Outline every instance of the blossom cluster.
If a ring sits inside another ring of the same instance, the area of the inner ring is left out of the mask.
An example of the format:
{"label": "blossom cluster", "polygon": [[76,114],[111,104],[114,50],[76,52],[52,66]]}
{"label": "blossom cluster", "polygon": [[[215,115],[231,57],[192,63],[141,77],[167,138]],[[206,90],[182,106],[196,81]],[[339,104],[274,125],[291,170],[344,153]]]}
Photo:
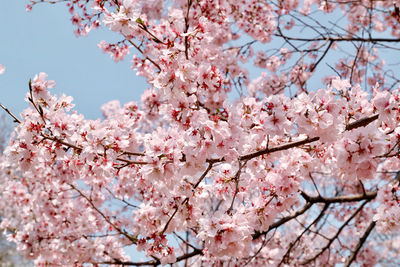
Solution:
{"label": "blossom cluster", "polygon": [[[398,7],[391,1],[324,1],[198,0],[146,0],[68,0],[67,4],[78,35],[84,35],[101,24],[119,34],[123,40],[116,43],[100,42],[99,47],[117,62],[132,54],[132,68],[148,80],[149,88],[143,93],[140,103],[111,101],[102,107],[104,119],[90,120],[75,112],[71,96],[51,94],[54,83],[44,72],[32,78],[26,98],[30,106],[15,119],[18,123],[0,165],[2,228],[7,230],[9,240],[15,242],[19,251],[40,266],[131,265],[164,265],[185,260],[191,266],[234,264],[258,266],[315,265],[358,262],[373,265],[379,260],[376,247],[385,246],[392,252],[393,240],[367,239],[376,226],[376,234],[389,233],[398,234],[400,211],[399,190],[400,102],[398,85],[390,88],[385,81],[384,65],[374,47],[363,47],[377,40],[361,38],[357,35],[367,29],[380,32],[384,23],[390,29],[392,37],[398,37]],[[312,14],[313,10],[327,14],[341,11],[347,19],[346,37],[329,31],[312,42],[285,34],[297,28],[293,16]],[[310,91],[307,83],[330,48],[338,50],[338,42],[362,42],[355,57],[338,59],[334,76],[324,77],[326,88]],[[146,254],[148,261],[135,262],[124,249],[131,246]],[[275,36],[284,41],[284,47],[265,51],[257,45],[272,44]],[[247,64],[253,64],[264,72],[252,80]],[[307,42],[307,49],[294,47],[293,42]],[[365,79],[369,93],[360,85]],[[31,7],[40,2],[31,0]],[[391,13],[380,11],[393,8]],[[239,97],[232,97],[235,90]]]}
{"label": "blossom cluster", "polygon": [[[88,120],[74,112],[71,97],[53,95],[47,90],[56,84],[41,73],[33,79],[27,99],[32,106],[22,113],[21,123],[16,128],[12,142],[5,152],[6,159],[2,164],[3,175],[2,196],[9,201],[1,207],[8,216],[2,223],[2,227],[17,230],[8,238],[18,243],[18,249],[35,260],[37,264],[72,264],[76,262],[108,262],[115,258],[128,260],[123,248],[127,245],[133,245],[166,263],[175,262],[177,249],[166,238],[167,234],[193,230],[198,247],[203,243],[202,254],[209,260],[233,258],[244,259],[250,256],[256,242],[253,237],[256,232],[267,231],[280,216],[303,202],[298,192],[314,177],[319,180],[319,186],[329,187],[330,181],[322,182],[320,173],[328,173],[342,181],[340,187],[347,192],[358,193],[357,181],[378,186],[381,181],[377,175],[378,167],[391,158],[400,139],[398,133],[398,100],[389,111],[379,108],[385,93],[379,92],[370,100],[366,94],[360,95],[359,102],[364,112],[359,112],[351,117],[365,117],[376,111],[379,118],[366,126],[349,130],[345,128],[355,119],[349,117],[354,99],[346,97],[349,92],[356,94],[357,87],[349,88],[348,81],[335,80],[335,86],[307,94],[303,93],[293,100],[283,95],[270,96],[260,100],[248,96],[232,103],[224,102],[214,115],[194,105],[185,106],[167,102],[158,105],[159,114],[146,113],[133,101],[122,106],[114,100],[103,107],[104,120]],[[398,181],[379,189],[377,210],[371,207],[365,217],[377,220],[380,229],[395,231],[399,227],[395,216],[399,216],[399,201],[395,200]],[[307,145],[290,147],[290,154],[285,151],[267,152],[273,148],[318,137]],[[159,116],[160,126],[150,125],[149,120],[154,122],[154,116]],[[395,130],[389,127],[388,120],[397,122]],[[145,100],[143,108],[150,108]]]}

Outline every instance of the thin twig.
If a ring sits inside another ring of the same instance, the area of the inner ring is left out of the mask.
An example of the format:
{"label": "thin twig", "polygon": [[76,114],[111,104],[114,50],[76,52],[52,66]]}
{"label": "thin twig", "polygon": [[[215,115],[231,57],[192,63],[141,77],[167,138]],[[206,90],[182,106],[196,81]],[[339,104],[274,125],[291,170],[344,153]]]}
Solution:
{"label": "thin twig", "polygon": [[[159,71],[161,71],[161,67],[153,60],[147,56],[145,56],[145,59],[151,62],[158,70]],[[144,55],[144,51],[138,46],[130,40],[128,39],[127,41],[135,47],[138,51]]]}
{"label": "thin twig", "polygon": [[10,115],[14,120],[14,122],[18,123],[20,124],[21,122],[11,111],[0,103],[0,107]]}

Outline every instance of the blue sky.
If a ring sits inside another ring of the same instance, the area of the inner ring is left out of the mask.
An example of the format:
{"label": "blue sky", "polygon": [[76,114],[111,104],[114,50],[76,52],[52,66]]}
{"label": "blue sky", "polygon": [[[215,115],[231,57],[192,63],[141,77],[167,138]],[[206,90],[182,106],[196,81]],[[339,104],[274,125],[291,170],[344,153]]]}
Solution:
{"label": "blue sky", "polygon": [[141,93],[148,87],[143,78],[137,76],[130,68],[130,56],[123,62],[115,63],[107,54],[103,54],[97,45],[101,40],[111,41],[119,40],[117,35],[106,29],[93,31],[86,37],[75,37],[70,19],[70,15],[64,3],[52,5],[46,3],[35,6],[31,12],[26,12],[25,7],[29,0],[0,0],[0,63],[6,67],[5,73],[0,76],[0,102],[18,115],[28,104],[23,100],[28,89],[28,80],[41,71],[48,73],[50,79],[55,80],[57,84],[56,89],[51,89],[57,94],[63,93],[73,96],[76,105],[75,109],[82,113],[88,118],[95,119],[101,117],[100,105],[116,98],[123,103],[133,100],[139,101]]}

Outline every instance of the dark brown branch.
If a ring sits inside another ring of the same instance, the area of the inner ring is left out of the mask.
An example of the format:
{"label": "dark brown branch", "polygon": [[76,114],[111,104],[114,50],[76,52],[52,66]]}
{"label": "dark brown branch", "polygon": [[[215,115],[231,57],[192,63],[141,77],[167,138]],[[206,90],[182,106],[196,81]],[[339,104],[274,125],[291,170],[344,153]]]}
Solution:
{"label": "dark brown branch", "polygon": [[109,188],[105,187],[105,188],[110,194],[113,198],[118,200],[124,203],[126,206],[137,209],[140,207],[130,203],[123,198],[122,199],[117,197]]}
{"label": "dark brown branch", "polygon": [[329,50],[334,42],[332,41],[330,41],[327,47],[320,58],[318,60],[315,64],[314,63],[310,69],[310,72],[313,72],[317,66],[323,59],[326,55]]}
{"label": "dark brown branch", "polygon": [[313,142],[317,141],[321,138],[317,137],[312,137],[314,138],[307,138],[303,140],[293,142],[278,146],[271,148],[267,148],[260,150],[256,152],[241,156],[239,159],[242,160],[249,160],[259,156],[288,149],[296,147]]}
{"label": "dark brown branch", "polygon": [[387,152],[382,155],[380,155],[373,158],[377,158],[392,157],[394,157],[399,155],[400,151],[395,152],[397,153],[390,154],[392,153],[394,149],[400,145],[400,140],[398,140],[394,146],[390,148]]}
{"label": "dark brown branch", "polygon": [[78,152],[81,152],[82,150],[82,148],[77,146],[64,141],[56,137],[52,137],[47,135],[42,134],[41,136],[45,139],[53,141],[65,146],[69,148],[73,148],[74,149]]}
{"label": "dark brown branch", "polygon": [[368,227],[361,238],[359,240],[355,249],[346,261],[345,266],[345,267],[349,267],[354,260],[355,260],[358,253],[361,248],[367,239],[369,235],[372,231],[376,224],[375,220],[374,222],[373,220],[369,225]]}
{"label": "dark brown branch", "polygon": [[375,198],[377,194],[377,191],[370,192],[366,192],[365,194],[359,194],[333,197],[329,198],[321,197],[323,196],[312,197],[308,195],[304,192],[299,192],[306,201],[306,203],[301,209],[297,211],[293,214],[282,218],[277,221],[270,226],[267,231],[261,232],[256,231],[252,236],[254,240],[267,233],[271,230],[279,227],[289,221],[301,215],[309,209],[313,204],[320,203],[330,204],[337,203],[341,203],[356,202],[364,200],[369,201]]}
{"label": "dark brown branch", "polygon": [[139,18],[135,20],[138,23],[138,27],[142,30],[147,33],[152,37],[148,39],[151,40],[158,44],[169,45],[161,40],[151,32],[149,30],[145,23]]}
{"label": "dark brown branch", "polygon": [[127,163],[127,165],[125,166],[132,165],[142,165],[149,164],[149,162],[141,161],[134,161],[118,157],[117,159],[116,157],[116,160],[121,161]]}
{"label": "dark brown branch", "polygon": [[[168,220],[163,229],[160,233],[160,235],[163,235],[168,228],[169,225],[172,220],[178,211],[180,206],[177,205],[173,213]],[[189,198],[187,196],[182,203],[181,205],[184,205],[187,201],[188,203]]]}
{"label": "dark brown branch", "polygon": [[244,263],[243,267],[248,265],[261,251],[269,241],[273,238],[275,233],[273,233],[269,239],[264,238],[264,239],[261,245],[260,246],[260,247],[253,256],[252,256]]}
{"label": "dark brown branch", "polygon": [[313,204],[309,202],[307,202],[301,209],[297,211],[293,214],[282,218],[276,222],[270,225],[267,231],[261,232],[257,231],[252,235],[253,241],[261,236],[266,234],[273,229],[280,227],[280,226],[289,221],[301,215],[309,209]]}
{"label": "dark brown branch", "polygon": [[[109,264],[113,265],[130,266],[156,266],[161,265],[161,262],[158,260],[154,260],[143,262],[126,262],[120,261],[114,260],[116,261],[109,261],[98,263],[99,264]],[[194,251],[186,254],[180,255],[182,256],[177,257],[175,263],[185,260],[198,255],[203,255],[202,250],[198,249],[199,250],[194,250]]]}
{"label": "dark brown branch", "polygon": [[312,197],[303,192],[300,193],[304,199],[308,202],[315,203],[326,203],[324,204],[340,203],[355,202],[365,200],[371,200],[375,198],[377,194],[377,191],[371,191],[373,192],[368,192],[361,194],[349,195],[343,196],[339,196],[328,198],[327,198],[320,196]]}
{"label": "dark brown branch", "polygon": [[317,259],[319,256],[323,254],[338,237],[344,228],[344,227],[348,225],[351,220],[357,215],[370,200],[367,199],[367,200],[363,202],[351,216],[343,223],[337,231],[336,233],[323,248],[322,248],[320,252],[319,252],[313,257],[301,263],[302,265],[306,265]]}
{"label": "dark brown branch", "polygon": [[41,106],[36,104],[33,97],[33,93],[32,82],[30,78],[28,85],[29,85],[29,89],[30,97],[28,97],[29,102],[31,102],[33,106],[39,114],[44,124],[45,126],[46,124],[46,119],[45,121],[43,110]]}
{"label": "dark brown branch", "polygon": [[356,50],[355,56],[353,60],[353,63],[351,67],[350,77],[349,79],[351,84],[353,80],[354,71],[358,60],[358,59],[360,51],[363,46],[363,44],[362,44],[357,47],[357,52]]}
{"label": "dark brown branch", "polygon": [[[271,153],[285,150],[303,145],[317,141],[321,138],[317,136],[318,137],[308,138],[302,140],[289,143],[270,148],[268,147],[259,151],[247,154],[239,157],[240,160],[249,160],[257,157],[260,156]],[[374,121],[379,117],[379,114],[375,114],[373,115],[368,117],[362,118],[358,120],[346,125],[346,130],[350,130],[361,127],[365,126]],[[223,158],[219,158],[221,159],[211,159],[207,160],[207,162],[212,163],[222,162],[226,160]]]}
{"label": "dark brown branch", "polygon": [[378,119],[379,115],[380,114],[375,114],[368,117],[365,117],[351,123],[347,124],[345,130],[348,131],[356,128],[368,126],[367,125],[374,121]]}
{"label": "dark brown branch", "polygon": [[278,265],[278,267],[282,265],[281,264],[285,263],[289,263],[290,255],[290,253],[291,251],[300,240],[301,238],[313,225],[318,223],[322,217],[326,215],[326,213],[325,213],[329,207],[329,204],[325,204],[323,208],[320,212],[319,215],[315,218],[313,222],[306,227],[305,228],[300,235],[299,234],[295,240],[296,241],[291,242],[288,249],[285,254],[282,258],[281,262]]}
{"label": "dark brown branch", "polygon": [[[75,149],[78,152],[80,152],[84,149],[82,148],[64,141],[56,137],[46,136],[48,135],[42,135],[43,138],[49,140],[53,141],[68,147],[71,148]],[[121,161],[127,163],[124,167],[130,165],[137,164],[135,165],[140,165],[149,164],[149,162],[139,161],[134,161],[126,159],[119,157],[117,157],[116,160]],[[122,153],[125,154],[132,155],[136,155],[140,156],[144,155],[143,153],[125,152]],[[99,154],[97,155],[102,156],[104,156],[105,155]],[[120,167],[115,167],[118,168]]]}
{"label": "dark brown branch", "polygon": [[325,38],[321,37],[311,38],[302,38],[292,37],[286,36],[282,34],[275,34],[275,36],[284,38],[286,40],[300,41],[309,42],[321,41],[342,42],[369,42],[373,43],[384,42],[396,42],[394,43],[400,42],[400,38],[376,38],[370,37],[372,38],[351,37],[335,37],[337,38],[329,37]]}
{"label": "dark brown branch", "polygon": [[189,27],[189,14],[192,3],[192,0],[188,0],[187,7],[187,9],[185,19],[185,27],[184,31],[185,37],[184,36],[185,52],[185,56],[188,61],[189,58],[188,50],[189,48],[189,39],[187,34]]}
{"label": "dark brown branch", "polygon": [[201,182],[212,168],[213,164],[214,163],[210,162],[206,170],[201,176],[197,182],[193,187],[195,190],[198,187]]}
{"label": "dark brown branch", "polygon": [[138,156],[145,156],[145,155],[144,153],[136,152],[131,152],[125,151],[121,154],[123,155]]}
{"label": "dark brown branch", "polygon": [[[200,250],[194,246],[188,242],[188,241],[184,239],[175,232],[173,232],[174,235],[183,242],[186,246],[186,247],[190,247],[194,249],[195,250]],[[187,231],[186,233],[188,233]]]}

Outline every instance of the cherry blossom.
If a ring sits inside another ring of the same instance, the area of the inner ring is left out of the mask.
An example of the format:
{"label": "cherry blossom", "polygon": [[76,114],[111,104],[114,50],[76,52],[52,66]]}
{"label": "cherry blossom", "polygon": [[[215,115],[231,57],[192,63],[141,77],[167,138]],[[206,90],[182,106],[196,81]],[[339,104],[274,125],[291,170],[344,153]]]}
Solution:
{"label": "cherry blossom", "polygon": [[0,64],[0,75],[4,73],[5,72],[6,68],[4,65]]}
{"label": "cherry blossom", "polygon": [[[389,262],[397,265],[400,209],[399,194],[400,99],[398,74],[381,54],[384,49],[398,50],[400,13],[398,3],[391,1],[321,1],[199,0],[149,1],[135,0],[111,1],[95,0],[39,1],[31,0],[27,6],[29,10],[44,2],[66,4],[76,35],[84,35],[101,26],[118,34],[119,42],[101,41],[98,47],[116,62],[129,58],[136,74],[144,77],[148,84],[138,103],[128,100],[124,103],[114,100],[102,105],[102,119],[89,120],[75,110],[72,96],[53,94],[51,89],[57,85],[43,71],[28,82],[27,108],[18,116],[2,106],[17,124],[0,163],[2,227],[19,252],[39,266],[163,265],[184,263],[188,266],[312,266],[356,263],[363,267]],[[139,261],[129,253],[131,248],[143,252],[146,258]],[[326,24],[320,17],[334,18],[339,14],[343,19]],[[323,81],[315,88],[315,78]]]}

